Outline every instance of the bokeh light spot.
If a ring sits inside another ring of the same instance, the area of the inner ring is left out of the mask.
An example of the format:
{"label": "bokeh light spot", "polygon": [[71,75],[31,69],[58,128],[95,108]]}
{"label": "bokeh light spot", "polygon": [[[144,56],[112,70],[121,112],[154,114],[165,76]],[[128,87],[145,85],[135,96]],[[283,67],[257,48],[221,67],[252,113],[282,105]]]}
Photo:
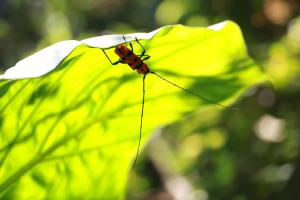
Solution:
{"label": "bokeh light spot", "polygon": [[182,1],[176,1],[166,0],[168,1],[163,1],[159,6],[156,12],[155,16],[157,23],[161,25],[165,25],[177,23],[181,16],[184,14],[185,10],[184,5]]}
{"label": "bokeh light spot", "polygon": [[284,139],[285,135],[284,135],[283,131],[285,124],[286,123],[282,120],[274,117],[270,115],[264,115],[258,120],[255,126],[255,132],[258,138],[259,138],[264,141],[269,142],[280,142]]}

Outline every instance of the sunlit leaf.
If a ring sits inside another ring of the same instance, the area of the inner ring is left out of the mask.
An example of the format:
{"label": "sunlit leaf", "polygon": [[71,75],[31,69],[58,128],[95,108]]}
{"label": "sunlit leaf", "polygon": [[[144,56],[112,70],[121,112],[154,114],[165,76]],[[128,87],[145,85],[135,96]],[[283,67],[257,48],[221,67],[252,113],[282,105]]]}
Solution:
{"label": "sunlit leaf", "polygon": [[[54,70],[45,75],[39,74],[31,77],[38,77],[31,79],[7,80],[0,82],[0,110],[0,189],[2,198],[12,199],[120,199],[124,197],[128,174],[135,156],[138,142],[142,91],[142,77],[125,65],[112,66],[99,48],[92,48],[91,40],[89,46],[80,44],[72,52],[57,66],[51,66]],[[205,28],[192,28],[178,25],[161,28],[150,40],[140,40],[151,57],[146,62],[152,70],[175,83],[213,101],[227,105],[231,104],[246,90],[255,84],[263,82],[266,78],[257,65],[249,58],[239,27],[232,22],[225,22],[216,26]],[[178,120],[187,114],[210,105],[176,88],[150,73],[146,78],[146,95],[142,144],[146,143],[155,129]],[[112,60],[119,59],[113,52],[114,48],[105,49]],[[133,41],[134,50],[138,55],[143,49]]]}

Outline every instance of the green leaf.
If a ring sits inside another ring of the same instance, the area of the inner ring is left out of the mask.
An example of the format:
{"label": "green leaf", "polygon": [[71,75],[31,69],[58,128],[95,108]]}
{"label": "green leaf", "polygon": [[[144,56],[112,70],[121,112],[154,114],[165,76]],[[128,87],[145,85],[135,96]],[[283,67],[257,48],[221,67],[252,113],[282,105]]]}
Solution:
{"label": "green leaf", "polygon": [[[2,198],[15,199],[124,199],[127,180],[136,153],[139,135],[139,125],[141,110],[142,86],[142,76],[133,71],[126,65],[111,66],[101,49],[80,45],[73,50],[54,71],[37,78],[6,81],[0,82],[0,110],[0,193]],[[252,86],[268,80],[257,65],[249,58],[239,27],[232,22],[225,22],[221,25],[207,28],[194,28],[178,25],[162,28],[152,39],[140,41],[151,56],[146,62],[152,70],[169,80],[208,99],[227,105],[232,104],[244,92]],[[184,92],[149,73],[146,77],[146,95],[143,125],[142,146],[148,141],[155,129],[177,121],[187,114],[212,105]],[[119,59],[114,53],[114,47],[106,50],[112,60]],[[143,50],[133,41],[134,50],[138,54]]]}

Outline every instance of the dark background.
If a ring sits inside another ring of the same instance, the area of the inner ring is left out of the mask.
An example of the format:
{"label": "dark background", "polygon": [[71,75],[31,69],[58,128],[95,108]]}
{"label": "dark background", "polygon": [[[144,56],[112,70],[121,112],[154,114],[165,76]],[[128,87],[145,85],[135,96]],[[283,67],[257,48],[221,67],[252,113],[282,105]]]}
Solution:
{"label": "dark background", "polygon": [[299,120],[300,60],[300,2],[295,0],[188,0],[141,1],[137,0],[51,0],[47,1],[35,0],[0,0],[0,69],[5,69],[12,66],[21,59],[42,48],[62,40],[79,39],[100,35],[114,33],[149,32],[163,25],[179,23],[192,26],[205,26],[227,20],[233,20],[239,24],[243,32],[250,54],[273,80],[272,87],[257,87],[247,93],[236,105],[240,111],[209,109],[200,111],[180,121],[161,130],[148,146],[139,159],[134,171],[130,173],[128,199],[232,199],[236,200],[259,199],[300,199],[300,124]]}

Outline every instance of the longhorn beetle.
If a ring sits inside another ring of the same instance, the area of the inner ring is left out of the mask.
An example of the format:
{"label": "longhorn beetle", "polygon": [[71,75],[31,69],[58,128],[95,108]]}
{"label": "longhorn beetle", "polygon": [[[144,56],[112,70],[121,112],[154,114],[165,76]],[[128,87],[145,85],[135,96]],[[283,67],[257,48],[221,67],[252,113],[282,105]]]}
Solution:
{"label": "longhorn beetle", "polygon": [[[139,152],[140,147],[140,143],[142,135],[143,116],[144,112],[145,90],[145,81],[146,75],[150,73],[153,74],[164,81],[194,96],[199,98],[203,101],[204,101],[215,104],[225,109],[233,109],[235,108],[225,106],[216,102],[210,100],[194,93],[168,80],[154,72],[150,70],[148,66],[144,61],[149,59],[151,56],[146,54],[146,51],[136,37],[135,40],[140,46],[143,50],[141,54],[137,56],[134,52],[133,47],[131,42],[127,42],[127,41],[124,35],[123,34],[124,43],[117,45],[114,51],[119,57],[119,60],[115,62],[112,62],[106,53],[104,49],[102,49],[103,52],[112,65],[116,65],[120,63],[124,64],[128,64],[133,70],[137,70],[138,75],[139,74],[143,74],[143,84],[142,88],[143,88],[141,116],[140,118],[139,139],[136,156],[132,166],[134,166],[137,160]],[[127,43],[129,44],[130,48],[130,50],[127,46]]]}

